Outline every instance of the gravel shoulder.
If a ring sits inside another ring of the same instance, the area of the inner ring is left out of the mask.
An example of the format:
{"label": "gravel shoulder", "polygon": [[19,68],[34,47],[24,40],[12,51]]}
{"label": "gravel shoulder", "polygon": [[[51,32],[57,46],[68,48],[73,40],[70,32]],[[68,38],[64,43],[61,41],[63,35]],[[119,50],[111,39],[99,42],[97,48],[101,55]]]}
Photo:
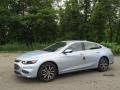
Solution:
{"label": "gravel shoulder", "polygon": [[39,80],[35,79],[31,79],[16,77],[15,73],[14,75],[13,67],[14,61],[16,56],[20,55],[22,53],[0,53],[0,90],[81,90],[79,89],[84,90],[120,90],[120,56],[115,56],[115,63],[108,68],[110,69],[106,72],[99,72],[96,70],[89,70],[72,73],[61,75],[57,77],[54,81],[47,83],[40,82]]}

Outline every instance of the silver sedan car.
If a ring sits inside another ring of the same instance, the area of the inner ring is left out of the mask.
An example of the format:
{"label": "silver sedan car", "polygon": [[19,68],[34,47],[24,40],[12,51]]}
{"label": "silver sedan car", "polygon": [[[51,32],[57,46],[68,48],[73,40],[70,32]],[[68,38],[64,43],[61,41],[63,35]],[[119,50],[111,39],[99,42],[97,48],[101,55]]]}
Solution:
{"label": "silver sedan car", "polygon": [[14,71],[16,74],[16,75],[25,77],[32,78],[38,77],[41,81],[50,81],[54,79],[57,75],[65,73],[77,71],[89,69],[93,69],[95,68],[102,72],[106,71],[108,69],[109,65],[113,63],[113,55],[111,51],[111,49],[107,48],[100,44],[88,41],[83,41],[77,40],[79,41],[72,40],[74,41],[64,41],[58,42],[49,46],[48,47],[41,50],[37,50],[28,52],[16,58],[15,62],[14,63]]}

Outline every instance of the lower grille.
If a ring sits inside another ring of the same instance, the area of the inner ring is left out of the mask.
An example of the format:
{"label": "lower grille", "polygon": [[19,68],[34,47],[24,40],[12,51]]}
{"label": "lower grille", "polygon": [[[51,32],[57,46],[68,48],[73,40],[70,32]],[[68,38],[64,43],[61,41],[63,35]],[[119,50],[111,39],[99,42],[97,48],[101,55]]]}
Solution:
{"label": "lower grille", "polygon": [[21,75],[19,72],[15,71],[13,72],[16,74]]}
{"label": "lower grille", "polygon": [[29,74],[29,72],[25,70],[22,70],[23,73],[28,74]]}
{"label": "lower grille", "polygon": [[14,64],[14,68],[15,70],[19,70],[21,68],[16,64]]}

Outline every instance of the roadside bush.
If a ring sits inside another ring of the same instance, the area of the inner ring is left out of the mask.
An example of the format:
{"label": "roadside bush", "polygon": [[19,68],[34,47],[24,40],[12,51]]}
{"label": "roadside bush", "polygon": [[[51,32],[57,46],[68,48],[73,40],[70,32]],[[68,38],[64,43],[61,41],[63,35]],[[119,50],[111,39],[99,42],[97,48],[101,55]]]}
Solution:
{"label": "roadside bush", "polygon": [[115,43],[103,42],[101,44],[107,47],[112,49],[112,51],[114,54],[115,55],[120,55],[120,44]]}
{"label": "roadside bush", "polygon": [[5,52],[11,52],[16,51],[14,52],[19,51],[24,51],[37,50],[41,49],[49,45],[48,43],[32,43],[32,44],[28,46],[26,44],[12,43],[14,44],[10,44],[0,45],[0,51]]}
{"label": "roadside bush", "polygon": [[[23,51],[21,52],[25,51],[38,50],[39,50],[48,46],[49,45],[51,44],[49,43],[33,43],[29,45],[16,43],[14,43],[10,44],[0,45],[0,52],[10,52]],[[116,43],[102,42],[101,43],[101,44],[107,47],[112,49],[112,51],[114,54],[115,55],[120,55],[120,45]]]}

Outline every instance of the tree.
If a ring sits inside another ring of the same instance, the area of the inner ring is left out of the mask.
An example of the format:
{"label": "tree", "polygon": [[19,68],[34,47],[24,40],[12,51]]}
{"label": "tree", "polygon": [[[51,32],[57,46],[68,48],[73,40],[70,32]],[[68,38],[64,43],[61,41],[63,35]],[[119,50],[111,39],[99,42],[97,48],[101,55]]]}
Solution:
{"label": "tree", "polygon": [[36,42],[41,42],[41,43],[46,42],[57,41],[55,40],[75,39],[88,40],[100,42],[103,41],[116,42],[120,43],[120,31],[119,27],[120,23],[120,0],[66,0],[65,3],[61,4],[63,2],[56,0],[1,0],[0,3],[0,44],[11,43],[17,42],[18,43],[26,43],[27,45],[31,45],[31,43]]}
{"label": "tree", "polygon": [[[75,1],[71,0],[66,2],[66,7],[64,11],[63,9],[61,13],[60,14],[60,23],[62,31],[62,35],[64,35],[66,39],[82,39],[83,37],[83,35],[81,33],[82,33],[81,29],[81,25],[83,21],[83,16],[81,11],[80,13],[81,7],[79,5],[78,0],[73,0]],[[80,33],[81,35],[79,36],[76,34]]]}

